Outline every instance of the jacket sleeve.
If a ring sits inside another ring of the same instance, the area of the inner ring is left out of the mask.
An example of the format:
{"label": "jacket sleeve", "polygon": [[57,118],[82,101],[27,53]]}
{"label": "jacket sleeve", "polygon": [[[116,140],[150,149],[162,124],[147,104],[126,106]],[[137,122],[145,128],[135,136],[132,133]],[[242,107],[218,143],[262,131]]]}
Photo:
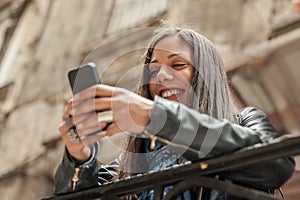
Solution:
{"label": "jacket sleeve", "polygon": [[[98,162],[95,156],[98,150],[98,144],[95,144],[92,149],[92,155],[90,159],[86,162],[80,165],[76,164],[66,149],[65,150],[62,161],[56,170],[54,188],[54,194],[61,194],[68,193],[97,186],[98,184]],[[74,178],[77,178],[76,182]]]}
{"label": "jacket sleeve", "polygon": [[[241,125],[224,120],[219,120],[189,108],[182,104],[156,97],[154,106],[150,117],[152,121],[146,126],[145,131],[172,142],[173,143],[182,145],[197,150],[198,154],[192,153],[186,149],[177,149],[177,151],[181,151],[184,156],[192,161],[196,161],[232,152],[261,143],[267,143],[272,139],[277,137],[277,133],[263,112],[255,108],[247,108],[241,113],[242,119]],[[246,184],[260,188],[276,188],[283,184],[292,175],[294,168],[294,163],[291,158],[285,157],[268,162],[225,174],[226,178],[241,184]]]}
{"label": "jacket sleeve", "polygon": [[[74,192],[90,188],[99,186],[107,182],[111,181],[116,174],[116,170],[120,164],[117,159],[111,163],[107,165],[101,165],[100,169],[96,157],[98,150],[98,143],[96,143],[92,150],[92,155],[90,159],[86,162],[80,165],[76,165],[74,161],[66,149],[65,150],[62,162],[61,162],[56,171],[55,177],[54,192],[55,195],[63,194],[67,193]],[[74,175],[78,178],[76,182],[74,182]]]}

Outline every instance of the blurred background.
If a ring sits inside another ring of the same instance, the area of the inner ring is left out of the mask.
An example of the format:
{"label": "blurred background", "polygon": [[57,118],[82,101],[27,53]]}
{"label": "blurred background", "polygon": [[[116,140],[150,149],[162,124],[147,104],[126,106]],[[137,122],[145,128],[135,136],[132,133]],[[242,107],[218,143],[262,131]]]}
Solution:
{"label": "blurred background", "polygon": [[[212,41],[217,47],[224,60],[226,70],[237,99],[241,106],[249,105],[258,107],[267,113],[273,124],[281,134],[300,134],[300,3],[295,0],[168,0],[63,0],[0,0],[0,198],[9,200],[26,199],[38,199],[52,194],[55,169],[60,161],[64,147],[58,131],[58,127],[65,104],[72,96],[66,76],[68,70],[89,61],[95,62],[98,66],[103,83],[134,90],[140,71],[144,49],[154,27],[160,26],[160,20],[167,20],[169,24],[193,27]],[[119,154],[124,135],[120,135],[101,140],[100,162],[107,163]],[[300,200],[300,160],[297,156],[297,170],[291,180],[284,185],[283,190],[287,200]]]}

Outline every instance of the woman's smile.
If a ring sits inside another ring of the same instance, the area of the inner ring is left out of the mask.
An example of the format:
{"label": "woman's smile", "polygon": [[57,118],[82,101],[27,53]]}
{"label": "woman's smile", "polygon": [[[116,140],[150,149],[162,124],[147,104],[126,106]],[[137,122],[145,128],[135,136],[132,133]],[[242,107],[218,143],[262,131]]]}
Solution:
{"label": "woman's smile", "polygon": [[162,89],[159,93],[159,97],[160,96],[164,98],[169,100],[173,100],[178,101],[178,100],[182,95],[185,91],[184,89],[176,88],[164,88],[166,89]]}

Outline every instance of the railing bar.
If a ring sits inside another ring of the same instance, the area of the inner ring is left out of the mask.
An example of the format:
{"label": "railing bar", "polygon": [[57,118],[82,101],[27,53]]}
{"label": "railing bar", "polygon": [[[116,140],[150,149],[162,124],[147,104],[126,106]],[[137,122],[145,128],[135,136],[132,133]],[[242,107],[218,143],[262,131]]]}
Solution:
{"label": "railing bar", "polygon": [[199,163],[195,163],[182,166],[175,167],[157,172],[145,174],[138,177],[134,177],[130,179],[104,185],[99,188],[95,188],[66,195],[44,198],[44,200],[75,199],[75,197],[79,199],[85,199],[84,196],[96,197],[93,195],[98,195],[97,197],[108,194],[112,192],[117,195],[117,194],[140,191],[154,188],[157,183],[158,182],[166,184],[173,183],[191,174],[206,175],[226,170],[249,166],[251,164],[259,163],[270,160],[290,155],[300,154],[300,137],[296,137],[290,139],[284,140],[279,143],[269,144],[269,145],[249,150],[237,152],[230,155],[225,155],[217,158],[213,158],[202,162],[207,164],[207,169],[199,170],[200,168]]}
{"label": "railing bar", "polygon": [[[120,200],[121,198],[114,196],[108,195],[100,198],[99,199],[100,200]],[[99,200],[97,199],[95,199],[93,200]],[[90,198],[89,200],[91,200]]]}
{"label": "railing bar", "polygon": [[205,178],[207,177],[201,177],[206,181],[210,183],[206,185],[208,185],[211,188],[215,188],[213,189],[219,190],[232,195],[234,196],[241,197],[247,199],[258,200],[256,199],[263,200],[279,200],[279,199],[272,195],[264,192],[253,189],[248,188],[231,183],[228,184],[228,183],[221,181],[217,181],[213,179]]}
{"label": "railing bar", "polygon": [[163,185],[159,185],[155,187],[154,190],[154,200],[161,200],[163,197],[163,192],[164,188]]}
{"label": "railing bar", "polygon": [[[236,169],[241,167],[245,167],[250,165],[269,161],[275,159],[291,155],[295,155],[300,154],[300,141],[299,144],[293,144],[293,146],[290,146],[290,149],[283,150],[282,148],[276,148],[270,149],[266,152],[265,149],[255,149],[245,152],[241,152],[223,156],[218,158],[212,159],[203,162],[207,165],[207,167],[204,171],[203,175],[206,174],[210,174],[227,170],[231,170]],[[260,147],[263,148],[265,147]]]}
{"label": "railing bar", "polygon": [[184,180],[181,182],[173,186],[173,187],[168,193],[164,199],[165,200],[169,200],[174,199],[180,194],[184,191],[190,188],[197,187],[204,187],[218,190],[226,193],[233,196],[237,197],[241,197],[244,199],[255,200],[259,199],[260,200],[281,200],[270,194],[252,189],[244,187],[231,183],[227,183],[217,179],[206,177],[200,177],[194,176],[192,177],[188,177]]}

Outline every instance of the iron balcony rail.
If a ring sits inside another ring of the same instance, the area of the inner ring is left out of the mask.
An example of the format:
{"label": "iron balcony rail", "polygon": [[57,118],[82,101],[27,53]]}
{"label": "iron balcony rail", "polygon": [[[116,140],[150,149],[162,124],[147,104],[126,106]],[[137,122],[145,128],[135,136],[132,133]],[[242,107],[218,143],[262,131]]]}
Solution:
{"label": "iron balcony rail", "polygon": [[[74,200],[78,199],[82,200],[101,199],[107,199],[111,200],[118,199],[123,196],[129,194],[135,194],[150,190],[154,190],[154,200],[162,200],[160,199],[168,200],[173,199],[178,196],[181,192],[189,188],[199,188],[204,187],[219,190],[234,196],[252,200],[274,200],[279,199],[274,196],[257,190],[244,187],[219,180],[208,176],[228,170],[232,170],[286,156],[292,156],[300,154],[300,135],[286,135],[271,143],[272,144],[258,146],[254,148],[236,152],[196,163],[174,166],[174,167],[157,172],[153,172],[124,179],[119,181],[111,182],[98,187],[63,195],[46,197],[42,200]],[[168,192],[167,196],[163,197],[163,188],[168,185],[173,185],[172,189]]]}

